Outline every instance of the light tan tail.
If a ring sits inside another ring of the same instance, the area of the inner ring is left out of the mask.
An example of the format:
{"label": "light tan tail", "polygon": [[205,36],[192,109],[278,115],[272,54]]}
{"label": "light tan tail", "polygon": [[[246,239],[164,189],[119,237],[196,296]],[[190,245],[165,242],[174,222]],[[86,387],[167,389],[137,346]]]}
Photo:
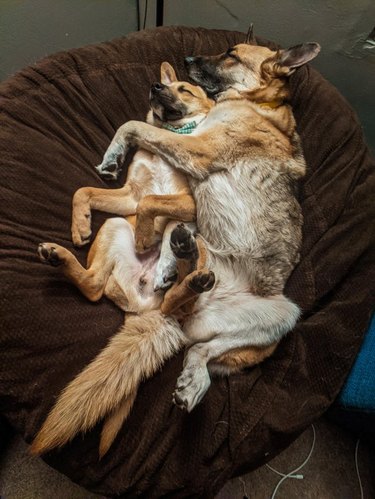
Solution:
{"label": "light tan tail", "polygon": [[106,419],[103,425],[100,441],[99,448],[99,455],[100,459],[105,455],[111,446],[122,426],[124,422],[127,418],[130,413],[135,401],[137,393],[135,390],[132,394],[124,398],[121,402]]}
{"label": "light tan tail", "polygon": [[140,382],[155,373],[167,359],[174,355],[184,345],[184,336],[177,321],[170,317],[163,316],[160,311],[152,311],[139,315],[128,315],[124,325],[103,350],[62,392],[32,444],[31,449],[32,454],[41,454],[55,447],[62,446],[72,439],[79,431],[84,432],[91,428],[102,418],[118,406],[123,399],[136,394]]}

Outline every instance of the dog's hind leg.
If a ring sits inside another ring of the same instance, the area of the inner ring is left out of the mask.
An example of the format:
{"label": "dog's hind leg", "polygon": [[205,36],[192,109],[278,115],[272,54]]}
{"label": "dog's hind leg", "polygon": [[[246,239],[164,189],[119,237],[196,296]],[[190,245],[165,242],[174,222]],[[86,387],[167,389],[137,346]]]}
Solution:
{"label": "dog's hind leg", "polygon": [[[109,278],[119,254],[114,250],[116,239],[120,236],[123,246],[123,251],[126,255],[126,246],[134,247],[133,229],[124,219],[114,218],[106,221],[101,228],[90,250],[88,257],[88,268],[86,269],[79,263],[77,259],[70,251],[63,247],[54,243],[40,243],[38,251],[41,260],[54,266],[61,266],[63,272],[66,277],[77,286],[84,295],[91,301],[98,301],[102,296],[104,292]],[[131,254],[129,251],[128,265],[132,265],[131,258]]]}
{"label": "dog's hind leg", "polygon": [[182,224],[178,224],[171,234],[171,247],[177,261],[178,284],[171,288],[166,294],[160,310],[166,315],[186,315],[192,311],[195,302],[200,293],[211,290],[215,282],[215,275],[205,267],[206,261],[206,250],[203,242],[201,238],[196,239],[188,229]]}
{"label": "dog's hind leg", "polygon": [[188,338],[193,338],[195,331],[199,329],[201,341],[194,344],[186,351],[183,370],[177,382],[174,398],[176,405],[190,412],[203,398],[211,383],[209,371],[210,363],[215,364],[216,359],[231,350],[253,346],[260,347],[270,346],[277,342],[294,327],[299,316],[299,308],[292,302],[282,295],[263,297],[246,294],[239,298],[235,298],[230,307],[218,304],[217,309],[208,311],[202,310],[184,327],[184,331]]}

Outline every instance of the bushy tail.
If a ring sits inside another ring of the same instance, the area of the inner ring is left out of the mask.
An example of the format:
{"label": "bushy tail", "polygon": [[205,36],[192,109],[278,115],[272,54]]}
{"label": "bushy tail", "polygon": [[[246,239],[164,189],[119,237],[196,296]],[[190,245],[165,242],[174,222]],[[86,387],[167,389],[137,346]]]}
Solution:
{"label": "bushy tail", "polygon": [[95,425],[97,421],[115,409],[122,401],[128,397],[135,399],[135,395],[140,382],[153,374],[162,366],[164,362],[178,351],[184,344],[184,337],[178,323],[172,318],[163,316],[160,311],[151,311],[140,315],[132,315],[127,317],[124,325],[97,357],[64,389],[33,442],[31,452],[35,454],[41,454],[55,447],[62,446],[72,439],[77,433],[87,431]]}
{"label": "bushy tail", "polygon": [[105,455],[111,446],[122,426],[124,422],[127,418],[130,413],[136,399],[137,391],[135,390],[132,394],[124,398],[121,402],[106,419],[103,425],[101,435],[99,447],[99,455],[100,459]]}

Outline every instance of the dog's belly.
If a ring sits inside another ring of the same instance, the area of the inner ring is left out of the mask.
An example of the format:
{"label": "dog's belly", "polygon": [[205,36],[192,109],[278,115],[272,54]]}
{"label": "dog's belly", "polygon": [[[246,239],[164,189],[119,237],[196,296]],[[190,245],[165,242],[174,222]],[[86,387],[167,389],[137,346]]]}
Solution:
{"label": "dog's belly", "polygon": [[124,220],[120,218],[115,218],[111,219],[112,237],[111,246],[107,256],[113,263],[113,267],[110,284],[106,290],[106,295],[116,303],[125,311],[138,312],[138,313],[155,309],[160,306],[163,298],[163,292],[154,292],[154,280],[157,266],[160,254],[160,248],[156,247],[142,255],[137,255],[135,251],[134,230],[132,226]]}

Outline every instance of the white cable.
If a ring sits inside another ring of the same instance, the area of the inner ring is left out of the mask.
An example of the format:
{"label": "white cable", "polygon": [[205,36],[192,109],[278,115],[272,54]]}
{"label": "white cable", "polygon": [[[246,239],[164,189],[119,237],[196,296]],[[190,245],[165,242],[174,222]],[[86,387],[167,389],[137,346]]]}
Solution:
{"label": "white cable", "polygon": [[360,490],[361,499],[365,498],[364,497],[363,489],[360,475],[359,471],[358,460],[358,450],[360,439],[358,439],[356,443],[355,452],[355,463],[358,480],[359,484]]}
{"label": "white cable", "polygon": [[243,491],[243,497],[247,499],[249,498],[248,492],[247,491],[246,484],[245,480],[241,477],[239,477],[239,481],[242,483]]}
{"label": "white cable", "polygon": [[313,431],[313,440],[311,448],[309,453],[307,457],[301,465],[287,474],[284,474],[267,465],[266,466],[276,473],[282,477],[277,484],[272,494],[271,499],[275,499],[277,491],[281,485],[286,479],[290,478],[303,479],[303,475],[296,475],[296,473],[300,470],[306,465],[310,458],[313,452],[315,446],[316,434],[315,429],[313,424],[312,423],[311,427]]}
{"label": "white cable", "polygon": [[[287,475],[285,474],[284,473],[280,472],[274,468],[267,464],[265,465],[272,471],[282,477],[284,477]],[[288,478],[298,479],[300,480],[304,478],[305,477],[301,474],[293,475],[288,474]]]}

